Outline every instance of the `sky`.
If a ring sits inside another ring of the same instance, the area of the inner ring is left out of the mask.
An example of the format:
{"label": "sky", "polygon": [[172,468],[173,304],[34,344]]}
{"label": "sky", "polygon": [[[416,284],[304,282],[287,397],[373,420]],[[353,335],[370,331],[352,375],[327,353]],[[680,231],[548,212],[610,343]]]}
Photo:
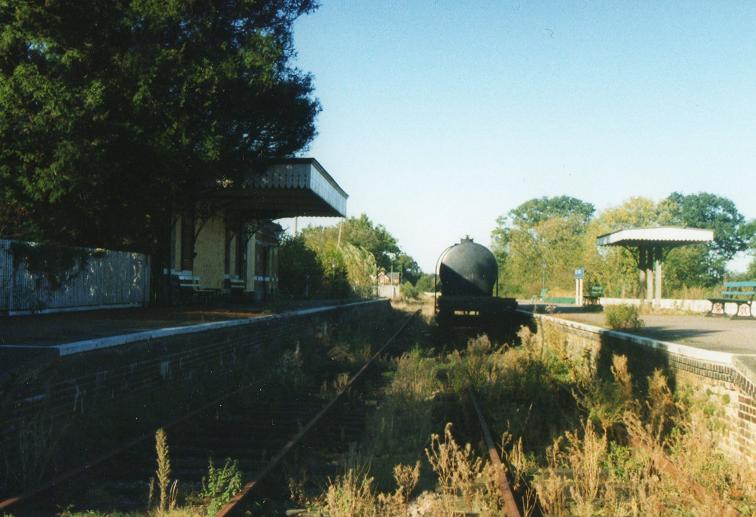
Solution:
{"label": "sky", "polygon": [[312,74],[322,110],[317,119],[318,135],[303,155],[315,157],[349,194],[348,213],[351,217],[363,213],[386,227],[427,273],[433,270],[439,253],[466,234],[487,246],[497,217],[533,197],[568,195],[593,203],[599,211],[640,195],[659,201],[675,190],[687,194],[705,191],[731,198],[747,219],[756,215],[756,2],[565,2],[322,0],[319,10],[295,22],[296,67]]}

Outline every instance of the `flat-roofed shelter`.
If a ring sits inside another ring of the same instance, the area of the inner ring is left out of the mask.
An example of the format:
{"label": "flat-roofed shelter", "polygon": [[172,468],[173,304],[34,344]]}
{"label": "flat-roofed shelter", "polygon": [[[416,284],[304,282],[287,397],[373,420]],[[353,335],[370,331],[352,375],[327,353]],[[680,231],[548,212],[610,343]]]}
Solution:
{"label": "flat-roofed shelter", "polygon": [[319,162],[313,158],[293,158],[271,163],[262,174],[250,174],[239,187],[224,188],[214,194],[214,198],[226,200],[235,209],[253,213],[259,218],[275,219],[300,216],[346,217],[346,205],[348,196]]}
{"label": "flat-roofed shelter", "polygon": [[641,228],[622,230],[602,235],[597,238],[597,246],[622,246],[633,253],[640,271],[641,286],[643,289],[645,279],[645,296],[640,297],[658,302],[662,296],[663,261],[667,253],[673,248],[688,245],[704,243],[713,241],[714,235],[712,230],[693,228],[667,227]]}
{"label": "flat-roofed shelter", "polygon": [[206,193],[206,200],[193,209],[174,215],[171,236],[170,268],[166,271],[178,286],[191,281],[193,286],[203,290],[235,293],[260,299],[276,292],[278,283],[278,248],[282,228],[272,220],[287,217],[306,216],[345,217],[348,195],[315,158],[292,158],[269,163],[262,171],[250,172],[242,181],[220,184]]}

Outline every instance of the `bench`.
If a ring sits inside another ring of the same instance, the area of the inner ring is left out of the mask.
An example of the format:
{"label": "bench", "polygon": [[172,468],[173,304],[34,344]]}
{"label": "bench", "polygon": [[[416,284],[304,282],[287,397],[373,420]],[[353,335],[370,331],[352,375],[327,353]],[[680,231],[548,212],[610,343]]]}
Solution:
{"label": "bench", "polygon": [[246,281],[237,275],[225,275],[224,280],[224,288],[234,299],[238,299],[243,296],[246,286]]}
{"label": "bench", "polygon": [[[741,317],[746,317],[753,318],[752,304],[756,293],[756,281],[740,281],[736,282],[725,282],[724,289],[721,293],[721,297],[707,299],[713,304],[707,316],[725,316],[725,305],[728,303],[733,303],[737,305],[736,313],[730,319],[735,319]],[[747,307],[747,314],[741,315],[741,307]]]}
{"label": "bench", "polygon": [[187,296],[192,301],[196,300],[203,304],[207,305],[212,295],[218,293],[218,289],[201,288],[200,276],[192,275],[191,271],[172,272],[172,284],[178,289],[180,297],[184,300]]}
{"label": "bench", "polygon": [[602,286],[598,284],[593,284],[588,293],[583,296],[584,304],[587,305],[599,305],[600,299],[604,294],[604,290]]}

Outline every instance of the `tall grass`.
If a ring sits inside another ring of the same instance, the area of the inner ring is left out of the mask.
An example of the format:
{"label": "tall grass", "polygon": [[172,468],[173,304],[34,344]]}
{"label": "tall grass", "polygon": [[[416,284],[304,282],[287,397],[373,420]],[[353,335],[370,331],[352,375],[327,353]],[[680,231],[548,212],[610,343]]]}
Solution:
{"label": "tall grass", "polygon": [[[376,413],[386,417],[386,408],[405,422],[382,437],[402,450],[407,459],[424,439],[421,432],[440,425],[435,415],[450,408],[445,402],[469,389],[475,389],[490,412],[492,428],[503,435],[502,454],[511,468],[513,484],[528,513],[537,505],[546,515],[647,515],[688,514],[705,515],[756,514],[756,473],[751,466],[725,458],[718,446],[726,432],[722,425],[723,413],[716,396],[702,392],[672,392],[663,373],[657,370],[645,379],[634,380],[626,356],[612,356],[609,378],[599,377],[590,357],[576,356],[568,350],[564,336],[553,329],[538,329],[537,333],[525,328],[519,333],[521,347],[495,347],[484,336],[471,340],[465,350],[435,355],[416,350],[400,358],[383,406]],[[437,485],[436,493],[424,492],[406,507],[419,514],[438,515],[464,510],[485,513],[497,508],[495,492],[485,492],[489,467],[469,445],[459,446],[448,425],[442,434],[431,434],[425,458]],[[413,404],[423,402],[424,412]]]}

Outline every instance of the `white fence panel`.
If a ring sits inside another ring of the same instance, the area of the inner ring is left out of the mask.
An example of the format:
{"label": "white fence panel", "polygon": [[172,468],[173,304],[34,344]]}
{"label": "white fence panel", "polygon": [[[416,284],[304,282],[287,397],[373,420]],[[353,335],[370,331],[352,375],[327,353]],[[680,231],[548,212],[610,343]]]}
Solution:
{"label": "white fence panel", "polygon": [[[150,273],[149,258],[143,254],[105,250],[82,249],[84,260],[64,272],[56,272],[61,280],[60,285],[52,285],[46,275],[30,273],[25,258],[14,256],[12,249],[12,241],[0,239],[0,311],[13,314],[58,312],[89,309],[144,306],[148,304],[150,288]],[[34,247],[34,243],[19,243]]]}

